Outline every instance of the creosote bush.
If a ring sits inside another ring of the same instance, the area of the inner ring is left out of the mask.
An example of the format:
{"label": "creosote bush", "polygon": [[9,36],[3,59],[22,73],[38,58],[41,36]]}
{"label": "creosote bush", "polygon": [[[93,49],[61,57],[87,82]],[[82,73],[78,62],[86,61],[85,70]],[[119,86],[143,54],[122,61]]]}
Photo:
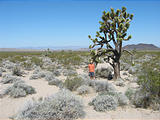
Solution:
{"label": "creosote bush", "polygon": [[68,89],[72,91],[74,91],[75,90],[83,84],[83,81],[81,77],[75,76],[68,76],[64,83],[64,86]]}
{"label": "creosote bush", "polygon": [[[151,107],[155,104],[160,105],[160,69],[159,71],[160,63],[160,57],[159,56],[155,57],[155,58],[143,63],[141,67],[141,71],[138,75],[138,81],[137,81],[140,86],[141,89],[135,94],[135,100],[138,100],[133,102],[135,103],[134,104],[138,107],[145,107],[143,108]],[[159,99],[159,101],[156,100]],[[140,102],[138,103],[137,101],[138,101]]]}
{"label": "creosote bush", "polygon": [[31,59],[31,63],[33,63],[37,66],[43,67],[42,66],[43,64],[42,59],[41,59],[37,57],[33,56]]}
{"label": "creosote bush", "polygon": [[4,95],[10,95],[10,97],[16,98],[20,97],[24,97],[29,94],[33,94],[36,93],[35,89],[31,86],[27,85],[23,82],[17,82],[15,83],[11,86],[6,89],[4,93]]}
{"label": "creosote bush", "polygon": [[80,99],[75,96],[69,91],[64,89],[63,89],[59,91],[59,92],[52,96],[38,101],[32,101],[28,102],[14,118],[17,120],[53,120],[72,120],[84,117],[85,114],[83,110],[83,105]]}

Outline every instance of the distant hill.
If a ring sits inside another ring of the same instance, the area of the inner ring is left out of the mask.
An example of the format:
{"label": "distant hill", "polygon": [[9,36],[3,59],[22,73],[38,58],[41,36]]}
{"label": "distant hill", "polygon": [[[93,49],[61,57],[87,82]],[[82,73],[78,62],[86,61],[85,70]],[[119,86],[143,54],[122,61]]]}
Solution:
{"label": "distant hill", "polygon": [[137,50],[160,50],[160,48],[152,44],[145,44],[141,43],[139,44],[133,44],[124,46],[123,49],[132,50],[136,49]]}

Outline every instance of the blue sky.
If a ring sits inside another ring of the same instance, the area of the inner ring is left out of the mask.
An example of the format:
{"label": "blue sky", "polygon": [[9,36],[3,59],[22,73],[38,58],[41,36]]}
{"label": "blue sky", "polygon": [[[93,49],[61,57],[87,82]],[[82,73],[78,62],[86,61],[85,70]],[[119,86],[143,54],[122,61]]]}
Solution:
{"label": "blue sky", "polygon": [[130,44],[145,43],[154,44],[160,47],[160,1],[158,0],[0,0],[0,48],[17,47],[31,47],[54,46],[77,46],[88,47],[92,42],[88,38],[89,34],[94,37],[97,30],[99,30],[99,22],[101,19],[102,13],[105,9],[105,11],[109,11],[111,7],[116,9],[125,6],[127,9],[128,13],[134,13],[134,18],[128,32],[132,35],[132,39],[128,41],[123,43],[123,45]]}

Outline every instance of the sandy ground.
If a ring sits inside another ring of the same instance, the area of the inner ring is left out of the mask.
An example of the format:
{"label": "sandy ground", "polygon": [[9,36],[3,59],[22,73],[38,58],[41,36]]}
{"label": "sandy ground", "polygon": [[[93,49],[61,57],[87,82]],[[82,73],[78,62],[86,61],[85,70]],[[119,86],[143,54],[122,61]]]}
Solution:
{"label": "sandy ground", "polygon": [[[115,111],[103,112],[95,112],[97,111],[93,110],[93,107],[88,105],[88,104],[97,94],[93,92],[87,95],[81,96],[80,96],[82,99],[85,107],[84,108],[85,113],[86,111],[86,115],[84,119],[85,120],[121,120],[119,119],[126,120],[160,120],[160,112],[158,111],[153,111],[148,109],[144,109],[136,108],[129,106],[130,105],[123,107],[118,107]],[[35,99],[39,99],[37,98],[49,96],[55,93],[59,90],[59,88],[55,86],[51,86],[47,84],[49,83],[43,79],[33,80],[29,80],[29,78],[32,74],[33,71],[30,71],[23,79],[26,83],[27,84],[33,86],[36,90],[37,93],[35,94],[29,95],[25,97],[19,98],[11,98],[7,96],[3,97],[5,98],[0,98],[0,120],[9,120],[9,117],[17,113],[18,111],[25,103],[27,101],[34,98]],[[138,86],[134,83],[125,82],[125,87],[119,87],[114,85],[118,91],[125,92],[126,89],[131,86],[134,87]],[[1,83],[0,84],[0,91],[4,90],[5,88],[9,86],[10,85],[5,85]],[[80,75],[81,74],[85,72],[81,69],[77,69],[77,71]],[[65,79],[64,76],[60,76],[59,79]],[[110,83],[114,83],[114,81],[109,81]],[[122,77],[125,77],[123,74]],[[102,80],[106,80],[104,79],[99,79]],[[0,80],[2,79],[0,76]],[[100,67],[101,67],[101,65],[99,66]],[[104,68],[104,65],[102,65],[103,66]]]}

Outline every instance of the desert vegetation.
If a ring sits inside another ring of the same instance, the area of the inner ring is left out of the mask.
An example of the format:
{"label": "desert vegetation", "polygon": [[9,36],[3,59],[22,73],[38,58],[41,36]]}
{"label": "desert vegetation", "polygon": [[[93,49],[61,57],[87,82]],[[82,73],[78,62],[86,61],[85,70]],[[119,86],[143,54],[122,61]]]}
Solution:
{"label": "desert vegetation", "polygon": [[[91,111],[95,111],[97,113],[95,114],[112,111],[116,111],[120,107],[124,108],[126,106],[135,109],[140,108],[157,111],[159,115],[160,105],[160,59],[160,52],[156,51],[130,51],[134,53],[133,56],[132,63],[130,58],[127,53],[122,54],[121,60],[121,78],[114,81],[113,76],[114,72],[111,66],[102,60],[96,67],[96,76],[95,80],[91,80],[88,76],[87,66],[90,58],[89,51],[62,51],[56,52],[52,51],[46,56],[44,52],[38,53],[5,53],[10,55],[4,57],[4,53],[0,53],[2,59],[0,63],[0,83],[2,87],[0,91],[0,99],[5,103],[6,99],[24,99],[24,101],[30,100],[29,102],[21,104],[20,111],[16,113],[9,116],[7,116],[17,120],[28,119],[50,119],[54,118],[59,119],[75,119],[79,118],[83,119],[88,113],[85,112],[86,106],[90,107]],[[36,85],[40,82],[44,83],[41,86],[47,82],[48,87],[54,88],[55,86],[58,92],[50,91],[52,94],[49,96],[40,96],[36,99],[29,100],[30,96],[34,96],[40,94],[39,90]],[[28,66],[24,66],[24,63],[29,63],[30,70],[25,68]],[[20,56],[26,59],[20,59],[16,56]],[[90,95],[91,99],[86,102],[87,99]],[[10,59],[19,59],[14,61]],[[67,59],[63,59],[63,55]],[[100,63],[103,67],[99,66]]]}

